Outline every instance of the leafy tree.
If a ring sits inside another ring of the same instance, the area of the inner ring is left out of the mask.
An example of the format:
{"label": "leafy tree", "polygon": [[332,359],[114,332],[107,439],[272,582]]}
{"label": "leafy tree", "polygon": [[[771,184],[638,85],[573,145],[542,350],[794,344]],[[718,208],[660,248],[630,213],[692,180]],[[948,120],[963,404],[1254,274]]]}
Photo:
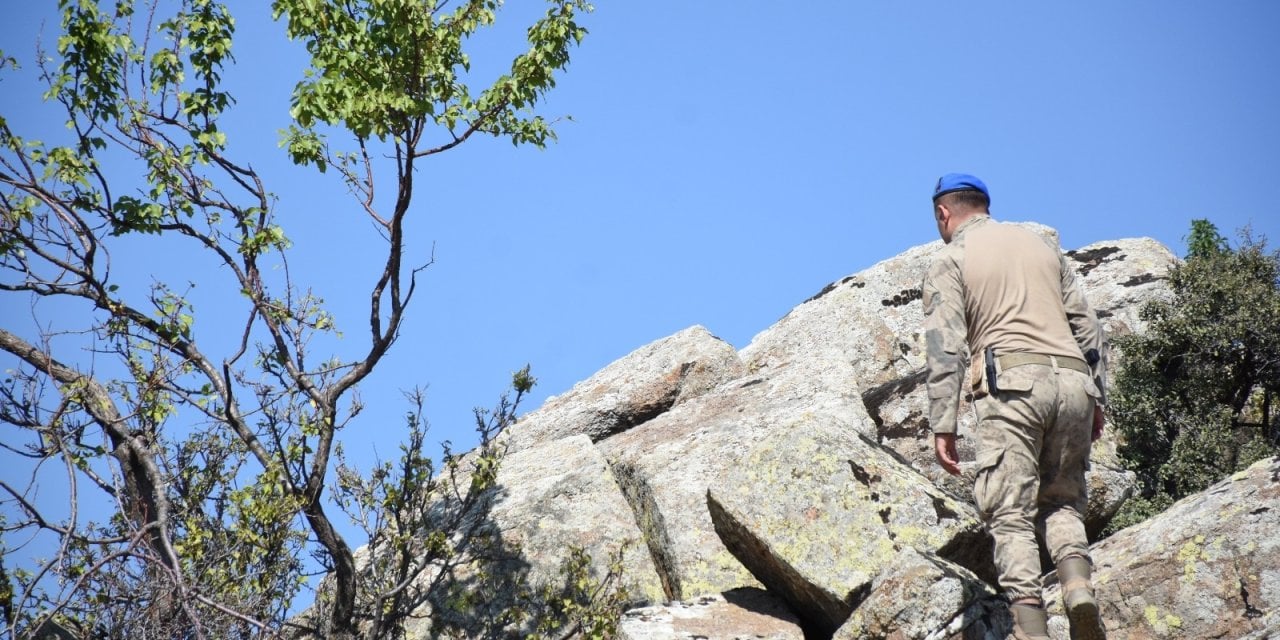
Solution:
{"label": "leafy tree", "polygon": [[1122,440],[1119,453],[1139,476],[1141,494],[1123,509],[1112,527],[1117,529],[1155,514],[1176,500],[1197,491],[1261,458],[1280,453],[1280,419],[1272,405],[1280,390],[1280,291],[1280,254],[1266,251],[1265,240],[1254,240],[1245,231],[1240,247],[1234,251],[1209,221],[1195,220],[1188,240],[1189,254],[1169,275],[1173,299],[1152,301],[1140,313],[1149,324],[1146,333],[1118,338],[1115,343],[1124,356],[1117,374],[1111,410]]}
{"label": "leafy tree", "polygon": [[1192,221],[1192,229],[1187,239],[1188,249],[1187,259],[1209,259],[1222,256],[1230,251],[1229,243],[1218,231],[1215,225],[1206,219],[1197,219]]}
{"label": "leafy tree", "polygon": [[[273,15],[310,56],[310,67],[296,85],[282,145],[293,162],[339,178],[355,197],[345,213],[371,222],[384,240],[380,255],[346,256],[351,268],[368,274],[367,326],[337,342],[337,322],[317,295],[287,269],[290,244],[277,198],[248,161],[233,154],[234,132],[222,126],[237,104],[222,79],[233,66],[234,19],[227,7],[211,0],[58,0],[62,18],[56,52],[38,52],[48,102],[65,112],[70,139],[66,145],[25,137],[0,117],[0,283],[5,309],[30,308],[39,332],[0,328],[0,348],[12,362],[0,389],[0,419],[9,424],[0,444],[37,468],[62,467],[70,485],[63,516],[33,497],[33,483],[0,482],[6,513],[0,603],[10,636],[56,628],[75,637],[238,638],[276,636],[291,627],[287,617],[304,580],[308,553],[332,574],[329,589],[309,620],[320,620],[309,632],[334,637],[396,637],[440,566],[467,562],[470,541],[457,514],[481,509],[500,457],[490,441],[509,421],[533,381],[526,370],[514,376],[515,399],[477,417],[482,447],[467,462],[447,452],[439,471],[425,454],[419,413],[409,414],[410,437],[399,465],[380,466],[368,480],[342,466],[333,485],[341,432],[362,409],[355,391],[395,344],[427,256],[406,256],[404,229],[420,186],[418,164],[482,134],[541,147],[555,136],[549,122],[533,111],[586,33],[577,18],[591,7],[582,0],[548,0],[545,14],[527,29],[527,47],[494,82],[473,87],[465,41],[498,18],[499,0],[273,0]],[[239,322],[201,322],[182,276],[158,272],[145,292],[111,274],[112,256],[147,250],[160,242],[213,260],[227,279],[219,305],[240,315]],[[367,529],[377,571],[362,573],[331,511],[335,501]],[[12,540],[48,536],[51,555],[33,566],[17,566]],[[90,503],[111,505],[110,518],[90,521],[79,508]],[[438,509],[423,506],[443,495],[454,496]],[[0,53],[0,71],[17,63]]]}

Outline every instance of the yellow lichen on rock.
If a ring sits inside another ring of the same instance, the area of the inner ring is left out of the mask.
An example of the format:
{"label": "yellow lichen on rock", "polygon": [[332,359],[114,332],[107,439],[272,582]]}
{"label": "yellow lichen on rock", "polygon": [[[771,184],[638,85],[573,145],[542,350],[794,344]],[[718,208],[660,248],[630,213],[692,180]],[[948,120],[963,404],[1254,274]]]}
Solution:
{"label": "yellow lichen on rock", "polygon": [[1148,605],[1144,610],[1144,616],[1148,624],[1156,634],[1163,636],[1172,637],[1177,635],[1177,631],[1181,628],[1182,622],[1180,618],[1170,613],[1162,616],[1158,608],[1153,605]]}
{"label": "yellow lichen on rock", "polygon": [[1203,535],[1197,535],[1192,539],[1185,543],[1180,549],[1177,556],[1178,561],[1183,564],[1183,578],[1189,582],[1195,579],[1196,565],[1197,561],[1202,560],[1208,560],[1208,556],[1203,547],[1205,539]]}

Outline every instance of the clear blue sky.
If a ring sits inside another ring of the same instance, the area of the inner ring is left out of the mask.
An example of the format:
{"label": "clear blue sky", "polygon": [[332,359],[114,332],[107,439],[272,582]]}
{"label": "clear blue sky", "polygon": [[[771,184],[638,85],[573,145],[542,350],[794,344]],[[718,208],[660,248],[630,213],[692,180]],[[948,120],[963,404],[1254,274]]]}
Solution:
{"label": "clear blue sky", "polygon": [[[1151,236],[1180,253],[1192,218],[1209,218],[1229,238],[1246,225],[1280,243],[1280,217],[1273,204],[1280,186],[1280,3],[1273,0],[1089,2],[607,2],[582,21],[591,31],[541,112],[574,118],[559,125],[560,142],[543,151],[482,139],[431,160],[422,169],[411,232],[416,257],[436,248],[398,345],[360,391],[369,408],[346,433],[346,448],[361,459],[373,447],[391,457],[402,432],[400,389],[428,384],[433,439],[471,445],[471,407],[491,404],[516,369],[529,362],[540,382],[527,410],[643,344],[699,323],[738,348],[829,282],[937,237],[930,216],[930,190],[938,175],[955,170],[977,174],[990,186],[997,218],[1040,221],[1060,229],[1065,249],[1116,237]],[[291,272],[327,299],[353,351],[362,348],[366,313],[361,307],[378,266],[360,258],[377,239],[335,179],[292,167],[276,145],[276,131],[287,125],[288,94],[304,63],[299,47],[284,41],[264,1],[229,2],[238,19],[237,66],[226,73],[240,104],[224,125],[235,149],[267,178],[295,247]],[[215,290],[225,276],[190,267],[182,253],[149,247],[118,253],[119,275],[144,285],[153,277],[196,281],[199,292]],[[52,48],[57,29],[50,2],[9,2],[0,47],[30,69],[36,33]],[[0,112],[29,137],[56,137],[63,116],[41,102],[26,73],[0,83]],[[521,31],[541,3],[518,0],[499,16],[499,29],[476,42],[476,68],[483,74],[517,51]],[[217,304],[197,298],[196,338],[207,342],[239,329],[240,316],[221,316]],[[23,326],[26,307],[5,299],[4,325]]]}

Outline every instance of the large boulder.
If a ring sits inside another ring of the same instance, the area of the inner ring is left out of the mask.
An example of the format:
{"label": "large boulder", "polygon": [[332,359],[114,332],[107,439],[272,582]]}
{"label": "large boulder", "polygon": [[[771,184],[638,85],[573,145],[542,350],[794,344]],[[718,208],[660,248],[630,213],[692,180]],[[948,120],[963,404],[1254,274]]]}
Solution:
{"label": "large boulder", "polygon": [[577,434],[584,434],[597,441],[645,422],[669,410],[674,406],[704,393],[724,382],[742,375],[745,369],[733,347],[700,326],[694,326],[646,345],[615,361],[565,393],[548,399],[539,409],[524,416],[500,437],[512,450]]}
{"label": "large boulder", "polygon": [[[1280,501],[1280,457],[1270,457],[1196,495],[1185,498],[1160,515],[1117,533],[1093,547],[1094,580],[1109,638],[1113,640],[1164,638],[1217,638],[1272,637],[1263,632],[1280,624]],[[1046,591],[1055,640],[1067,639],[1066,622],[1062,615],[1059,587],[1055,584]]]}
{"label": "large boulder", "polygon": [[856,387],[845,389],[831,381],[851,384],[836,364],[821,378],[791,375],[781,370],[775,377],[749,376],[728,383],[716,390],[682,404],[644,424],[599,443],[635,513],[672,600],[686,600],[759,583],[723,545],[707,512],[705,495],[708,487],[728,470],[743,465],[742,453],[771,434],[801,434],[819,417],[852,433],[869,428],[870,423],[859,400]]}
{"label": "large boulder", "polygon": [[974,509],[950,497],[887,451],[828,415],[812,411],[799,415],[791,428],[768,432],[740,456],[740,464],[731,467],[708,490],[706,500],[716,530],[726,547],[772,592],[777,593],[819,631],[830,635],[865,598],[874,580],[905,549],[916,549],[945,556],[993,577],[989,540]]}

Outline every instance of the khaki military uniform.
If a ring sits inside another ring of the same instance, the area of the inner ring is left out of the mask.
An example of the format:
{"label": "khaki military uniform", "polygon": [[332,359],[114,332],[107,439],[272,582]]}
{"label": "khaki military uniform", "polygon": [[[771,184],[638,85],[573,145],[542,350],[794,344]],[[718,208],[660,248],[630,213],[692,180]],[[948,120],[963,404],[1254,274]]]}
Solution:
{"label": "khaki military uniform", "polygon": [[[1023,227],[993,221],[982,214],[963,223],[929,268],[923,286],[928,368],[929,419],[934,433],[955,433],[958,403],[967,377],[973,391],[978,418],[977,470],[974,491],[979,510],[994,538],[1001,585],[1010,598],[1041,597],[1037,533],[1043,538],[1055,563],[1073,554],[1089,557],[1082,516],[1086,503],[1085,479],[1095,402],[1102,401],[1105,371],[1104,334],[1063,255],[1055,245]],[[990,394],[984,374],[984,350],[990,345],[997,357],[997,391]]]}

